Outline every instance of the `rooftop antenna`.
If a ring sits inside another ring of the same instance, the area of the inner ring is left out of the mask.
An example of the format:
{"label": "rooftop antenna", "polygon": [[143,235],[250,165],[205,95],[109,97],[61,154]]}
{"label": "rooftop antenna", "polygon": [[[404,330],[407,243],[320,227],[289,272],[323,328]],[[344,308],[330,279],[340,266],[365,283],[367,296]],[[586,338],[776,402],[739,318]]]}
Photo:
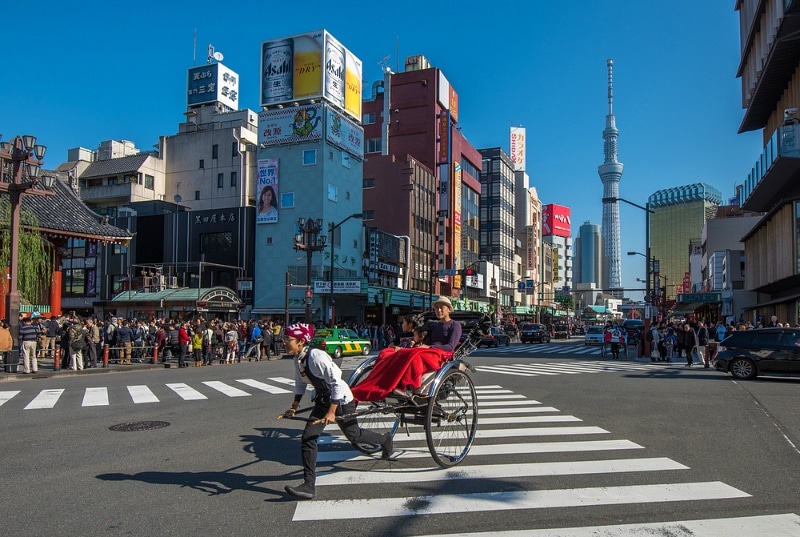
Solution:
{"label": "rooftop antenna", "polygon": [[216,52],[212,44],[208,44],[208,54],[207,63],[210,64],[212,63],[212,60],[216,60],[217,62],[221,62],[224,58],[221,52]]}
{"label": "rooftop antenna", "polygon": [[390,60],[391,56],[386,56],[378,63],[381,68],[382,73],[384,73],[388,70],[390,69]]}
{"label": "rooftop antenna", "polygon": [[196,64],[196,58],[197,38],[197,32],[195,27],[193,37],[193,66],[197,65]]}

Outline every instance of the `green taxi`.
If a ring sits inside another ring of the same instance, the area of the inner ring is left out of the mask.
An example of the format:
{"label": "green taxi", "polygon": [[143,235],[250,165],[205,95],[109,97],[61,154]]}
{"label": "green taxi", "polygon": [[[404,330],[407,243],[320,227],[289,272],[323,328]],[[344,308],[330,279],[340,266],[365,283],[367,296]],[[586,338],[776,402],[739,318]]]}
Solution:
{"label": "green taxi", "polygon": [[370,340],[362,338],[354,331],[350,329],[340,328],[322,328],[317,330],[314,337],[310,342],[310,347],[321,349],[329,353],[334,359],[338,359],[345,355],[369,355],[371,348],[371,344]]}

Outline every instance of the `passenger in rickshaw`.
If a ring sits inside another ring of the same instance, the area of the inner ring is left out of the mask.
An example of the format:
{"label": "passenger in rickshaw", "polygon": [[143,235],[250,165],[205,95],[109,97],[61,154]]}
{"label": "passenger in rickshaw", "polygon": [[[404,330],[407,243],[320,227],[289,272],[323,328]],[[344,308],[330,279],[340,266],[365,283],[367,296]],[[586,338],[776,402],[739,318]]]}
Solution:
{"label": "passenger in rickshaw", "polygon": [[391,394],[401,397],[410,397],[419,392],[426,373],[439,370],[444,362],[448,360],[460,342],[462,328],[460,323],[449,318],[453,308],[449,298],[441,297],[432,304],[437,320],[430,327],[422,343],[409,348],[386,348],[378,355],[375,365],[367,378],[352,389],[354,398],[359,401],[381,401]]}
{"label": "passenger in rickshaw", "polygon": [[[314,334],[313,327],[307,324],[297,323],[286,328],[284,334],[284,343],[287,352],[295,357],[295,376],[294,399],[289,409],[285,411],[282,417],[292,418],[296,413],[309,382],[315,389],[314,405],[301,437],[301,450],[304,482],[297,486],[285,486],[286,492],[298,499],[304,500],[313,499],[315,490],[317,451],[317,441],[326,425],[337,422],[337,416],[352,415],[357,408],[348,384],[341,378],[341,370],[333,361],[328,353],[320,349],[312,349],[308,345]],[[390,459],[393,449],[393,439],[390,433],[382,435],[372,430],[360,428],[355,416],[339,420],[338,425],[350,442],[381,445],[383,459]]]}

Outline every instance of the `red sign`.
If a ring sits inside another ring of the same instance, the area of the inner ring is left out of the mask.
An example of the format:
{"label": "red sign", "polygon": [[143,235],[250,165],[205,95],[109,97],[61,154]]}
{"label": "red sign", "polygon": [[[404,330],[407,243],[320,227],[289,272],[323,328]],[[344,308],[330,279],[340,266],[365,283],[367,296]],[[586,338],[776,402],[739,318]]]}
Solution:
{"label": "red sign", "polygon": [[449,148],[449,124],[447,111],[442,110],[439,119],[439,141],[440,145],[439,147],[438,164],[443,164],[448,162]]}
{"label": "red sign", "polygon": [[543,205],[542,214],[542,218],[543,226],[542,235],[547,236],[554,235],[564,237],[571,237],[571,225],[570,208],[554,204]]}

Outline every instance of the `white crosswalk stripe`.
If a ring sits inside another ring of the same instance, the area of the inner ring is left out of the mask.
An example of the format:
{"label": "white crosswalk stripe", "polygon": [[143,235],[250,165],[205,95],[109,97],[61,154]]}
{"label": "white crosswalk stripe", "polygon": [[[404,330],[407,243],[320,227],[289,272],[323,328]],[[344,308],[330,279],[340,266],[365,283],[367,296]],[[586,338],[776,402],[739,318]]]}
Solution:
{"label": "white crosswalk stripe", "polygon": [[[556,424],[582,421],[578,417],[560,414],[558,409],[528,399],[508,398],[514,393],[496,386],[477,386],[479,428],[467,458],[457,468],[440,468],[423,460],[430,457],[423,426],[410,425],[408,431],[395,434],[395,452],[392,463],[379,462],[349,447],[346,439],[335,425],[327,426],[320,440],[319,463],[330,465],[333,469],[321,472],[317,479],[317,500],[297,503],[292,521],[353,520],[368,518],[411,517],[503,511],[677,502],[747,498],[750,494],[720,481],[692,481],[688,466],[668,458],[640,456],[646,448],[628,440],[611,438],[598,440],[581,438],[590,435],[610,435],[609,431],[598,427]],[[555,476],[600,476],[618,473],[650,476],[650,483],[554,489],[541,488],[545,478]],[[407,496],[406,483],[431,483],[431,490],[443,490],[435,483],[474,479],[481,482],[480,493],[446,494],[424,492],[417,496]],[[324,500],[324,487],[356,485],[349,489],[358,497],[342,500]],[[372,485],[391,484],[390,491],[401,491],[393,496],[375,497]],[[545,453],[558,454],[558,460],[540,462],[533,457]],[[372,460],[367,469],[360,471],[346,463]],[[596,528],[575,528],[575,536],[589,537]],[[536,478],[536,489],[526,490],[524,483],[526,478]],[[615,457],[586,457],[591,452],[620,454]],[[496,465],[497,456],[512,455],[513,461]],[[508,490],[508,481],[520,479],[518,488]],[[537,534],[532,532],[506,532],[517,537]],[[779,527],[787,521],[777,518],[770,527]],[[605,371],[602,364],[594,368],[585,367],[590,371]],[[491,531],[480,535],[504,535],[502,531]],[[540,534],[544,536],[568,535],[558,532]],[[530,441],[537,438],[551,437],[552,441]],[[685,472],[672,480],[672,472]],[[536,415],[537,411],[554,415]],[[724,527],[723,523],[707,527]],[[607,535],[619,535],[610,530]],[[715,535],[707,530],[703,535]]]}
{"label": "white crosswalk stripe", "polygon": [[611,360],[612,361],[581,361],[537,363],[535,364],[525,363],[490,365],[477,366],[476,370],[481,372],[517,376],[572,375],[586,373],[590,374],[606,372],[635,371],[647,371],[656,368],[660,369],[672,367],[668,364],[647,364],[635,362],[623,362]]}
{"label": "white crosswalk stripe", "polygon": [[239,397],[250,396],[251,394],[240,389],[229,385],[224,383],[220,381],[203,381],[203,384],[212,388],[230,397]]}
{"label": "white crosswalk stripe", "polygon": [[291,391],[286,389],[274,386],[252,379],[238,379],[237,382],[241,383],[265,392],[273,394],[278,394],[291,393]]}
{"label": "white crosswalk stripe", "polygon": [[0,394],[0,406],[1,406],[8,401],[12,399],[12,398],[20,393],[20,390],[17,390],[13,391],[1,391]]}
{"label": "white crosswalk stripe", "polygon": [[160,402],[157,396],[150,389],[150,388],[144,385],[136,385],[132,386],[126,386],[132,400],[135,404],[154,403]]}
{"label": "white crosswalk stripe", "polygon": [[178,396],[185,400],[203,400],[208,399],[206,396],[184,383],[169,383],[165,385],[173,390]]}
{"label": "white crosswalk stripe", "polygon": [[109,406],[108,390],[104,387],[99,388],[86,388],[82,404],[83,407],[98,406]]}
{"label": "white crosswalk stripe", "polygon": [[24,409],[24,410],[53,408],[65,390],[63,389],[48,389],[46,390],[42,390]]}

